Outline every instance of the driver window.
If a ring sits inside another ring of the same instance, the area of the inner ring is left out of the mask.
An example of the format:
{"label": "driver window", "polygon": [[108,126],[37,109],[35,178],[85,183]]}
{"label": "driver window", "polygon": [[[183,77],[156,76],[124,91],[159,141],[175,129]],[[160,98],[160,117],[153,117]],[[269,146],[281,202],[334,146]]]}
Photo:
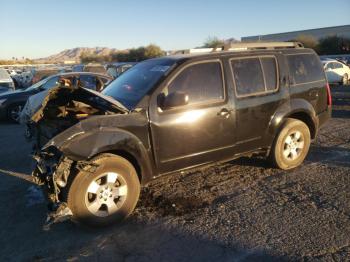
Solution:
{"label": "driver window", "polygon": [[224,99],[224,95],[222,73],[221,62],[206,62],[192,65],[184,69],[167,87],[163,89],[162,93],[166,96],[171,93],[178,92],[183,92],[187,94],[189,98],[189,104],[192,104],[204,102],[212,100],[220,100]]}

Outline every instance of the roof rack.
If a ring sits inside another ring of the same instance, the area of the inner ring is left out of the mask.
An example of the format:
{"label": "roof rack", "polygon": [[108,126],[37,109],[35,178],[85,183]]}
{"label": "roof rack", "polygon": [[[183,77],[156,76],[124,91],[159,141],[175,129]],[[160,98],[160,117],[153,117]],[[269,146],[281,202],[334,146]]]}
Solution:
{"label": "roof rack", "polygon": [[227,51],[235,51],[258,50],[272,50],[276,49],[295,48],[304,48],[303,44],[299,42],[244,42],[240,43],[233,43],[219,47],[213,48],[196,48],[184,50],[177,51],[175,54],[185,54],[206,53],[214,52]]}
{"label": "roof rack", "polygon": [[241,43],[234,43],[227,45],[223,47],[223,50],[232,51],[241,50],[245,50],[266,49],[273,49],[294,48],[304,48],[303,44],[299,42],[245,42]]}

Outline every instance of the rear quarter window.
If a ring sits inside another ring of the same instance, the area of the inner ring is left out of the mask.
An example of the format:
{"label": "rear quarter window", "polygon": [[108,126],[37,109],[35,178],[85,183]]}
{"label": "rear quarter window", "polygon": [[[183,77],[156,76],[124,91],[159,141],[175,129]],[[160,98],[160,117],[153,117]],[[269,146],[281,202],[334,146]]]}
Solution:
{"label": "rear quarter window", "polygon": [[291,81],[291,85],[297,85],[302,84],[319,81],[323,81],[325,77],[324,74],[322,65],[318,57],[314,54],[292,54],[286,56],[289,68]]}

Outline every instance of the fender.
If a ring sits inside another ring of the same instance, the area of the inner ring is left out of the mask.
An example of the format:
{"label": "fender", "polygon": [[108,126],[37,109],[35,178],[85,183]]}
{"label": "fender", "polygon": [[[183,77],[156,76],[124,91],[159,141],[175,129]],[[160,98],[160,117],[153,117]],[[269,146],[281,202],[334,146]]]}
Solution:
{"label": "fender", "polygon": [[142,139],[148,141],[143,141],[129,131],[115,127],[107,127],[96,125],[91,128],[84,128],[85,124],[82,121],[51,139],[43,148],[43,150],[53,147],[57,148],[61,152],[67,157],[75,161],[89,160],[101,153],[125,152],[136,160],[141,172],[141,183],[145,184],[151,180],[155,173],[155,168],[152,159],[152,153],[148,139]]}
{"label": "fender", "polygon": [[309,125],[314,125],[311,127],[313,130],[317,130],[318,124],[318,119],[315,111],[313,106],[307,101],[303,99],[298,98],[296,99],[292,99],[286,102],[279,107],[271,118],[269,125],[268,133],[267,135],[270,139],[274,139],[282,124],[284,119],[289,117],[295,114],[302,114],[306,116],[311,119],[311,123],[306,123]]}

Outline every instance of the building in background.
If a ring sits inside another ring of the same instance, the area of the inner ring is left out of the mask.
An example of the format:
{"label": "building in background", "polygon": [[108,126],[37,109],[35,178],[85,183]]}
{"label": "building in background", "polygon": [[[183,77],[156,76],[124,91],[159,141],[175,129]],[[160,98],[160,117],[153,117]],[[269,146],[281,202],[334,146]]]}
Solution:
{"label": "building in background", "polygon": [[350,25],[345,25],[341,26],[338,26],[321,28],[305,30],[296,31],[281,33],[271,34],[252,36],[242,37],[241,40],[242,42],[265,41],[288,41],[293,40],[301,36],[311,36],[317,40],[330,36],[337,36],[341,37],[350,38]]}

